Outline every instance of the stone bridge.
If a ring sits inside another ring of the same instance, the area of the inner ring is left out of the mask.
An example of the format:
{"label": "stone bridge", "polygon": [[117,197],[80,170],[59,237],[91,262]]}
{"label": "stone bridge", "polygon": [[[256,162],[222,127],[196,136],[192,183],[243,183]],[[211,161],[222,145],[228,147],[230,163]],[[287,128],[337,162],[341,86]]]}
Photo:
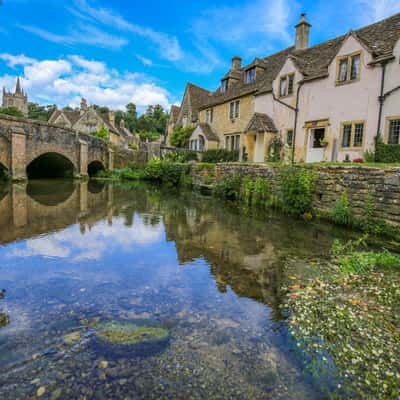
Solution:
{"label": "stone bridge", "polygon": [[92,175],[102,169],[114,169],[114,151],[109,144],[91,135],[78,133],[74,131],[34,120],[22,119],[9,116],[0,115],[0,175],[10,176],[14,180],[23,180],[27,178],[72,177],[78,177]]}

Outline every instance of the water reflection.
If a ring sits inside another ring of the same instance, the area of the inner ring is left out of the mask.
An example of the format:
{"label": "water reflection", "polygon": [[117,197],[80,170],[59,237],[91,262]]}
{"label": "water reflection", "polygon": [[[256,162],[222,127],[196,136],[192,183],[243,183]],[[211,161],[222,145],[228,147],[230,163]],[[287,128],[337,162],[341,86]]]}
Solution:
{"label": "water reflection", "polygon": [[[75,183],[37,181],[30,186],[14,185],[0,190],[4,194],[0,201],[0,287],[6,287],[9,295],[5,302],[12,322],[0,330],[0,398],[32,397],[35,393],[35,384],[28,383],[38,378],[50,393],[61,390],[66,398],[183,398],[304,399],[321,398],[318,388],[309,381],[291,354],[285,328],[280,322],[281,287],[289,282],[292,275],[312,274],[311,262],[326,257],[335,234],[329,227],[310,225],[273,215],[257,219],[243,216],[213,200],[186,194],[178,195],[144,186],[129,189],[101,182]],[[171,332],[168,348],[160,354],[134,359],[122,356],[107,360],[105,371],[98,367],[108,354],[93,346],[91,321],[97,318],[108,320],[154,321]],[[18,393],[7,391],[18,386]]]}

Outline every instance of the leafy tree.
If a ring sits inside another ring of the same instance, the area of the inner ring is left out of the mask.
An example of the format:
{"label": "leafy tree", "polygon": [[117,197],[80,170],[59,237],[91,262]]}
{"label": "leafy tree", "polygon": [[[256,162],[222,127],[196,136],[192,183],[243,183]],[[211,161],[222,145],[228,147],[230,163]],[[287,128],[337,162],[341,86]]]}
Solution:
{"label": "leafy tree", "polygon": [[69,112],[71,111],[75,111],[74,110],[73,108],[69,106],[66,106],[61,110]]}
{"label": "leafy tree", "polygon": [[43,106],[36,103],[34,103],[30,102],[29,104],[28,102],[28,118],[40,120],[44,121],[48,121],[48,120],[53,112],[56,108],[56,106],[55,105],[51,105]]}
{"label": "leafy tree", "polygon": [[168,118],[168,113],[164,111],[163,107],[160,105],[153,106],[148,106],[144,114],[139,117],[137,121],[137,130],[140,132],[147,132],[149,137],[156,137],[155,133],[157,133],[157,137],[165,133],[166,126]]}
{"label": "leafy tree", "polygon": [[93,133],[93,136],[97,136],[96,137],[106,141],[109,139],[109,132],[105,125],[103,123],[102,125],[98,131]]}
{"label": "leafy tree", "polygon": [[24,117],[24,114],[17,108],[12,106],[10,107],[4,107],[0,108],[0,113],[3,114],[4,114],[17,117]]}
{"label": "leafy tree", "polygon": [[188,127],[184,128],[182,127],[176,127],[172,132],[170,138],[170,142],[173,146],[181,148],[187,147],[189,138],[193,132],[194,128],[192,127]]}
{"label": "leafy tree", "polygon": [[93,105],[94,109],[105,119],[108,120],[110,109],[108,107],[104,106]]}
{"label": "leafy tree", "polygon": [[125,118],[125,122],[126,126],[131,132],[135,132],[137,129],[137,112],[136,105],[132,103],[130,103],[126,105],[126,111],[124,116]]}

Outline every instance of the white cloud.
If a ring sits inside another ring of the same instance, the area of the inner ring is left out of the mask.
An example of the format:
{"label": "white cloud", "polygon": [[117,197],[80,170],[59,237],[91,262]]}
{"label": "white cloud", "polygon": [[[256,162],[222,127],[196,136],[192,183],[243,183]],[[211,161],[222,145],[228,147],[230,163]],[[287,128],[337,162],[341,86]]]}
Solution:
{"label": "white cloud", "polygon": [[160,55],[167,60],[172,61],[177,61],[183,58],[183,52],[176,37],[160,32],[154,30],[150,28],[141,26],[130,22],[125,19],[120,15],[112,10],[100,7],[93,7],[85,0],[75,0],[74,2],[78,10],[74,9],[69,10],[81,19],[96,21],[108,26],[113,27],[126,32],[130,32],[145,38],[151,41],[157,45]]}
{"label": "white cloud", "polygon": [[360,11],[360,18],[362,19],[362,23],[371,23],[383,19],[392,15],[396,13],[400,12],[400,4],[399,0],[356,0],[356,5]]}
{"label": "white cloud", "polygon": [[143,65],[148,66],[152,66],[153,64],[152,60],[147,58],[140,55],[136,55],[137,59],[142,62]]}
{"label": "white cloud", "polygon": [[69,46],[76,44],[85,44],[105,48],[119,48],[127,44],[127,40],[104,32],[92,26],[88,25],[86,26],[82,24],[77,28],[67,34],[56,34],[40,28],[28,25],[16,25],[20,28],[28,32],[36,35],[48,41]]}
{"label": "white cloud", "polygon": [[[31,100],[56,104],[60,106],[69,105],[74,107],[79,105],[80,98],[85,97],[91,103],[108,106],[115,109],[124,109],[125,105],[131,102],[135,103],[141,112],[150,104],[159,104],[166,108],[170,107],[169,94],[165,89],[158,85],[149,77],[142,74],[127,72],[121,73],[113,69],[109,69],[105,63],[94,60],[90,60],[78,55],[70,55],[64,59],[52,60],[37,60],[22,55],[0,54],[0,59],[4,60],[8,65],[14,67],[18,66],[23,68],[22,83]],[[16,77],[7,74],[0,77],[0,86],[11,88],[15,86]]]}

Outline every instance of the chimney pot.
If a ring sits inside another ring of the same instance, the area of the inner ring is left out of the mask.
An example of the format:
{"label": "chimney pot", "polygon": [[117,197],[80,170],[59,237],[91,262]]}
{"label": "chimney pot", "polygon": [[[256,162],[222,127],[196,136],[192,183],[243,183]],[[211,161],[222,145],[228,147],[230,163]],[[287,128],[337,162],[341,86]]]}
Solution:
{"label": "chimney pot", "polygon": [[235,56],[232,58],[232,62],[231,69],[233,70],[237,70],[241,68],[242,58],[239,56]]}
{"label": "chimney pot", "polygon": [[303,50],[308,48],[309,46],[309,41],[310,29],[311,25],[306,19],[306,15],[307,14],[303,13],[301,15],[300,22],[295,26],[296,30],[296,41],[295,46],[296,50]]}

